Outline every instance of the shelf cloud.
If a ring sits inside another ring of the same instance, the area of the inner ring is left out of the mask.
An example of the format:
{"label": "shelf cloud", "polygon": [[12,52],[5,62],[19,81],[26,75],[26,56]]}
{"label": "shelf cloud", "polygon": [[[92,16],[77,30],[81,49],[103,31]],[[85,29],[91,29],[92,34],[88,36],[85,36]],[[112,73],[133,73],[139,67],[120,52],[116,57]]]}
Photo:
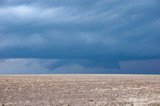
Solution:
{"label": "shelf cloud", "polygon": [[[97,73],[107,73],[107,70],[121,70],[122,68],[120,63],[124,61],[129,61],[137,63],[137,61],[150,61],[150,67],[153,67],[154,59],[159,64],[160,52],[160,5],[160,0],[130,0],[126,1],[120,0],[81,0],[80,1],[74,0],[28,0],[30,1],[22,0],[4,0],[0,2],[0,55],[1,63],[10,65],[5,62],[11,59],[17,60],[15,64],[22,59],[25,65],[27,60],[30,63],[35,63],[38,65],[36,70],[40,69],[48,70],[48,72],[59,69],[63,67],[69,67],[75,70],[79,74],[79,67],[82,70],[88,70],[88,73],[96,72]],[[139,66],[139,73],[146,73]],[[2,65],[0,65],[0,70],[3,70]],[[160,71],[158,65],[156,69]],[[30,65],[36,68],[36,65]],[[152,72],[152,68],[149,68]],[[42,62],[43,64],[38,64]],[[93,71],[98,70],[100,71]]]}

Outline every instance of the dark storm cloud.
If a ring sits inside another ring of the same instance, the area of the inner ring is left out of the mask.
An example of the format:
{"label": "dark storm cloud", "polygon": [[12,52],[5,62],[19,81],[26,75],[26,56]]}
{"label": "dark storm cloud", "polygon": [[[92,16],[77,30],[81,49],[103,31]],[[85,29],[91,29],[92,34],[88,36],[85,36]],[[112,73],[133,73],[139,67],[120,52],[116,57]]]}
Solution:
{"label": "dark storm cloud", "polygon": [[62,66],[67,64],[71,64],[75,63],[86,67],[119,68],[119,62],[122,61],[135,60],[152,59],[156,59],[160,57],[160,48],[159,50],[160,43],[160,8],[160,4],[159,0],[129,0],[125,1],[121,0],[98,0],[100,1],[94,0],[44,0],[1,0],[0,3],[0,58],[30,58],[53,59],[61,59],[52,65],[45,66],[51,69],[55,69]]}
{"label": "dark storm cloud", "polygon": [[[121,68],[107,67],[96,67],[97,61],[96,64],[92,62],[92,64],[89,61],[85,60],[73,60],[68,63],[67,60],[51,59],[34,59],[32,58],[28,59],[22,58],[20,59],[5,59],[2,61],[0,61],[0,74],[34,74],[39,73],[37,74],[43,73],[47,74],[56,73],[71,73],[82,73],[88,74],[91,73],[97,74],[95,73],[104,74],[110,74],[108,73],[115,74],[119,73],[124,74],[122,73],[129,74],[160,74],[160,69],[159,65],[160,63],[160,59],[143,60],[127,61],[122,61],[119,63],[119,67]],[[91,64],[88,68],[87,65],[87,64]]]}

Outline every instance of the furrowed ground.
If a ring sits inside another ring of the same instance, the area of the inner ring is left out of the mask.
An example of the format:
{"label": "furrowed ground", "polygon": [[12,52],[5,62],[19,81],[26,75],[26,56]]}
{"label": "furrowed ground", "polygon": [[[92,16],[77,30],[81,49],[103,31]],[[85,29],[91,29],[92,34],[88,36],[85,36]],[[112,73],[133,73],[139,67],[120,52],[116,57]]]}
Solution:
{"label": "furrowed ground", "polygon": [[160,106],[160,75],[95,75],[97,74],[91,75],[80,75],[82,74],[77,75],[71,74],[73,75],[65,75],[63,74],[59,75],[0,75],[0,106]]}

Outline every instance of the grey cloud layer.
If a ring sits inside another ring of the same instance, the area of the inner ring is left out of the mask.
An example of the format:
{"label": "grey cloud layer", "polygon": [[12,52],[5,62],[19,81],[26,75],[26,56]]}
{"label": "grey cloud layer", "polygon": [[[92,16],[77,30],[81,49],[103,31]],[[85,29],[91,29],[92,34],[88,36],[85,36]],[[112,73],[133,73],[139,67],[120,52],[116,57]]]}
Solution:
{"label": "grey cloud layer", "polygon": [[159,50],[160,42],[160,11],[160,4],[159,0],[129,0],[125,1],[121,0],[98,0],[100,1],[94,0],[44,0],[5,0],[0,2],[0,58],[43,58],[62,59],[62,61],[56,64],[77,63],[84,66],[112,67],[119,67],[119,61],[126,60],[149,59],[156,58],[160,58],[160,48]]}
{"label": "grey cloud layer", "polygon": [[[79,62],[81,61],[81,64],[77,63],[77,61],[75,62],[74,63],[72,59],[72,62],[68,63],[67,61],[63,61],[63,62],[67,62],[67,64],[60,65],[56,64],[59,62],[62,64],[62,60],[56,59],[3,59],[5,60],[0,60],[0,74],[28,74],[45,73],[46,74],[57,73],[95,73],[93,74],[98,73],[102,74],[107,73],[120,73],[135,74],[139,73],[140,74],[160,74],[160,66],[159,68],[160,60],[158,59],[149,60],[131,61],[121,61],[120,64],[120,69],[116,68],[100,67],[86,67],[87,61],[82,60],[78,60]],[[85,61],[85,66],[84,64]]]}

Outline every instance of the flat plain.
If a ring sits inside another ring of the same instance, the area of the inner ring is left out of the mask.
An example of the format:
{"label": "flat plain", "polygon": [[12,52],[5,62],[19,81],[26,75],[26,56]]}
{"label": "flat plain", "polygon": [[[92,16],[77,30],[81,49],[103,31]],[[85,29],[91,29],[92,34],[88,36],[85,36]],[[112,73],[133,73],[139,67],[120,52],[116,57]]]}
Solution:
{"label": "flat plain", "polygon": [[0,106],[160,106],[160,75],[124,75],[92,74],[88,75],[76,74],[64,74],[58,75],[0,75]]}

